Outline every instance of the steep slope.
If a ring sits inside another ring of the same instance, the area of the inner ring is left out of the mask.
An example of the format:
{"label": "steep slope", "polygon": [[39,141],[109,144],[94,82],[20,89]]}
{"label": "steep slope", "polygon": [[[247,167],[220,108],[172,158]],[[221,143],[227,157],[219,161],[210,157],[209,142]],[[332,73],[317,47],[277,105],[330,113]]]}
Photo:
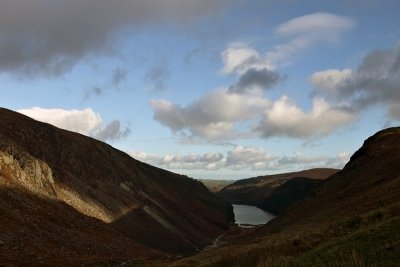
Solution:
{"label": "steep slope", "polygon": [[315,193],[308,199],[292,209],[289,209],[284,215],[277,218],[272,224],[280,227],[286,225],[303,222],[311,223],[312,221],[326,220],[326,216],[330,216],[330,220],[337,219],[356,214],[360,214],[398,202],[400,198],[400,128],[390,128],[379,132],[366,140],[361,148],[354,154],[346,165],[343,170],[332,176],[321,185]]}
{"label": "steep slope", "polygon": [[312,179],[325,179],[338,171],[337,169],[321,168],[318,168],[296,172],[262,176],[240,180],[222,189],[217,195],[229,202],[233,204],[241,204],[258,206],[262,204],[265,200],[272,192],[273,190],[287,181],[296,177],[304,177]]}
{"label": "steep slope", "polygon": [[[26,192],[42,200],[28,207],[34,210],[37,205],[44,213],[48,202],[64,203],[73,208],[74,212],[86,218],[90,217],[97,218],[96,222],[100,222],[116,230],[132,242],[158,250],[174,254],[186,254],[202,248],[227,229],[232,217],[232,210],[230,205],[222,201],[210,192],[198,181],[144,164],[102,142],[43,123],[38,122],[20,114],[4,109],[0,109],[0,187],[9,191],[14,191],[21,195]],[[13,204],[2,208],[0,226],[13,232],[4,222],[8,215],[7,209],[13,209]],[[43,223],[37,227],[47,228],[50,218],[46,218],[47,214],[41,213]],[[59,208],[57,213],[63,213],[63,208]],[[29,213],[27,206],[23,213]]]}
{"label": "steep slope", "polygon": [[307,178],[300,177],[296,177],[291,179],[274,189],[272,192],[258,207],[262,209],[266,210],[275,214],[280,214],[282,213],[291,206],[303,200],[314,191],[322,184],[323,184],[324,180],[311,179]]}
{"label": "steep slope", "polygon": [[365,141],[363,145],[352,157],[344,169],[323,182],[311,195],[285,211],[279,216],[266,225],[218,249],[201,253],[197,256],[174,263],[173,266],[184,266],[188,264],[206,266],[400,266],[400,160],[400,127],[387,129],[379,132]]}

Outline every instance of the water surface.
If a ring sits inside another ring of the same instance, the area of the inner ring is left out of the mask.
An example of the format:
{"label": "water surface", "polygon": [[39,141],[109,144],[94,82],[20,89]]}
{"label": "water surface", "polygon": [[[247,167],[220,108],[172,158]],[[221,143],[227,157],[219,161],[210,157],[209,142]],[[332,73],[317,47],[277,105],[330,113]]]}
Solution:
{"label": "water surface", "polygon": [[235,219],[236,223],[240,226],[253,225],[251,226],[264,224],[271,220],[276,216],[272,214],[256,207],[257,206],[241,205],[233,205],[233,210],[235,215]]}

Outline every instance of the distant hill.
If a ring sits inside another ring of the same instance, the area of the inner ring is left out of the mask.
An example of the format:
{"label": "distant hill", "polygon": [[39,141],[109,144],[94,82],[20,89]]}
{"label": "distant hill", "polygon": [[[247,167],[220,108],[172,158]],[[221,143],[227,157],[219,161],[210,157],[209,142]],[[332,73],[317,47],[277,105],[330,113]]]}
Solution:
{"label": "distant hill", "polygon": [[227,230],[233,217],[231,205],[222,201],[206,189],[204,185],[198,181],[157,168],[138,161],[106,144],[88,137],[39,122],[10,110],[0,108],[0,265],[9,264],[24,266],[46,265],[51,266],[70,261],[73,266],[79,261],[96,265],[114,265],[128,259],[133,262],[151,258],[153,260],[192,253],[211,243],[215,237]]}
{"label": "distant hill", "polygon": [[197,181],[199,181],[205,185],[211,192],[218,192],[225,187],[235,182],[234,180],[222,180],[204,179],[200,179]]}
{"label": "distant hill", "polygon": [[[235,239],[230,238],[230,243],[214,250],[203,252],[193,257],[176,262],[171,266],[185,266],[193,261],[202,266],[348,266],[400,266],[400,127],[382,130],[366,140],[363,145],[351,158],[344,168],[324,181],[305,198],[286,209],[278,216],[267,224]],[[281,187],[282,192],[286,186],[291,191],[296,185],[289,186],[290,180],[286,185]],[[291,183],[297,181],[293,179]]]}
{"label": "distant hill", "polygon": [[321,168],[312,169],[296,172],[262,176],[239,180],[227,186],[217,193],[218,196],[227,201],[233,204],[242,204],[247,205],[262,206],[264,202],[271,194],[275,189],[289,180],[298,177],[303,177],[313,179],[320,179],[322,180],[327,178],[338,171],[337,169]]}

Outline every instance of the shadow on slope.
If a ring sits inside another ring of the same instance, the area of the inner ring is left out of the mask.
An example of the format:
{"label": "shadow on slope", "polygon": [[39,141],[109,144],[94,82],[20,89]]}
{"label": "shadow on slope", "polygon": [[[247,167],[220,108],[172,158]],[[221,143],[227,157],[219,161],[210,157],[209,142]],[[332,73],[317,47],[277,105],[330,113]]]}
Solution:
{"label": "shadow on slope", "polygon": [[258,207],[267,211],[271,212],[275,214],[281,214],[287,209],[301,201],[314,192],[319,186],[323,184],[323,180],[312,179],[300,177],[296,177],[289,180],[283,184],[274,189],[272,192]]}
{"label": "shadow on slope", "polygon": [[134,242],[123,235],[110,226],[96,219],[81,214],[66,204],[56,200],[43,198],[26,191],[22,188],[12,187],[2,183],[0,187],[0,215],[1,219],[0,228],[0,266],[75,266],[83,264],[87,266],[114,266],[123,262],[140,263],[148,260],[163,259],[167,256]]}

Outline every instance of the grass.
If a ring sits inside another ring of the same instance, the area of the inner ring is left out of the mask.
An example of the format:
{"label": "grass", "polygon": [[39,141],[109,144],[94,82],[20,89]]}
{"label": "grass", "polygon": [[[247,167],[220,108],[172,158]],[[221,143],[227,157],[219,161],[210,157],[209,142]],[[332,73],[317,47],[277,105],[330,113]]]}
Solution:
{"label": "grass", "polygon": [[292,261],[292,266],[341,266],[399,266],[400,244],[400,217],[390,219],[390,220],[363,228],[347,236],[326,243],[308,252]]}
{"label": "grass", "polygon": [[250,267],[307,267],[311,266],[332,267],[362,267],[399,266],[400,260],[400,205],[398,204],[361,215],[354,215],[334,223],[317,226],[313,225],[299,229],[288,230],[273,234],[246,245],[230,245],[214,251],[210,251],[174,264],[172,266],[188,266],[233,267],[237,266]]}

